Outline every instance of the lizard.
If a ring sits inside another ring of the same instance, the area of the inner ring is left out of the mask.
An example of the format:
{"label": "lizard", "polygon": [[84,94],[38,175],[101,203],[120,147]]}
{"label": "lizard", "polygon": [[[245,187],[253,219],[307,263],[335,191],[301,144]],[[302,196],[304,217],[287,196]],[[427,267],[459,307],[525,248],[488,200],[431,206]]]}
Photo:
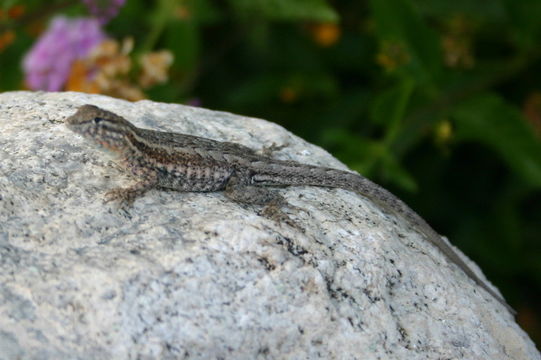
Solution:
{"label": "lizard", "polygon": [[286,202],[278,193],[268,188],[274,186],[313,186],[344,189],[364,196],[385,210],[402,217],[478,285],[508,309],[511,314],[517,314],[506,301],[479,278],[453,249],[425,220],[401,200],[390,192],[360,174],[337,169],[305,164],[289,160],[279,160],[259,154],[255,150],[237,143],[225,142],[184,134],[151,130],[137,127],[121,116],[93,105],[87,104],[82,106],[65,121],[68,128],[118,156],[120,165],[130,172],[137,181],[130,187],[113,189],[106,194],[106,198],[129,204],[152,188],[163,188],[186,192],[204,192],[223,191],[227,197],[239,203],[247,204],[280,206]]}

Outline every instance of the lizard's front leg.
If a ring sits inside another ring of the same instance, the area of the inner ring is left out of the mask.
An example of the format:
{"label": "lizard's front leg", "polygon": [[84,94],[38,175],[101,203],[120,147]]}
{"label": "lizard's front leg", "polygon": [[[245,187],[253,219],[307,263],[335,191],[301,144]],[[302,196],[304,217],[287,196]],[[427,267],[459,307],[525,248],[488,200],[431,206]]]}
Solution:
{"label": "lizard's front leg", "polygon": [[116,188],[109,191],[105,194],[106,202],[117,201],[123,206],[130,207],[136,198],[141,196],[149,190],[156,187],[158,183],[158,176],[156,171],[148,169],[140,168],[133,172],[137,177],[138,181],[130,187],[124,188]]}

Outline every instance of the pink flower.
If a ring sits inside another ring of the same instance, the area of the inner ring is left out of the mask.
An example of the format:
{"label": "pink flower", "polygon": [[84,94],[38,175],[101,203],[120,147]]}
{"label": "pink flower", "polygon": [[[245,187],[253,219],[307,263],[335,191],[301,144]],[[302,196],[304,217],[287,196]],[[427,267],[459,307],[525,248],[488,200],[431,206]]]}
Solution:
{"label": "pink flower", "polygon": [[86,56],[92,49],[103,41],[106,37],[102,30],[98,20],[90,18],[78,18],[70,19],[63,17],[55,17],[47,30],[38,40],[24,58],[23,63],[23,68],[27,85],[34,90],[58,91],[62,89],[69,76],[73,62]]}

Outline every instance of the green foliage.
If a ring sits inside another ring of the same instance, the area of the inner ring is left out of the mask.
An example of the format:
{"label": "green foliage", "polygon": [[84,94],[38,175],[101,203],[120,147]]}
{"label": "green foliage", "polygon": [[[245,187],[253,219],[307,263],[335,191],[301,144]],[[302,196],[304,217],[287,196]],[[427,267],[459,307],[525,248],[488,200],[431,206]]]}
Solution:
{"label": "green foliage", "polygon": [[508,167],[532,186],[541,188],[541,142],[534,136],[533,129],[527,124],[519,111],[499,97],[492,94],[485,94],[481,93],[463,102],[453,109],[451,116],[457,121],[457,141],[471,141],[485,145],[499,154]]}
{"label": "green foliage", "polygon": [[374,100],[371,113],[372,119],[376,124],[384,126],[386,131],[383,139],[379,158],[375,153],[370,157],[372,165],[380,159],[387,181],[395,183],[406,190],[413,191],[417,190],[417,186],[412,176],[401,165],[395,154],[391,150],[392,145],[400,135],[403,121],[406,113],[406,109],[414,89],[414,81],[407,76],[403,81],[399,82],[394,86],[381,92]]}
{"label": "green foliage", "polygon": [[3,9],[1,10],[6,11],[12,7],[18,1],[16,0],[3,0],[0,4],[0,9]]}
{"label": "green foliage", "polygon": [[373,15],[377,30],[377,37],[381,43],[394,43],[404,46],[408,54],[411,58],[408,62],[401,70],[404,76],[416,78],[420,82],[428,82],[432,77],[437,76],[441,65],[441,58],[439,48],[438,39],[434,31],[425,24],[407,0],[372,0]]}
{"label": "green foliage", "polygon": [[274,20],[294,21],[305,20],[334,22],[338,20],[338,16],[334,10],[323,0],[297,0],[293,1],[289,0],[229,0],[230,4],[238,11],[248,15]]}
{"label": "green foliage", "polygon": [[[279,123],[308,140],[322,145],[353,168],[394,191],[477,262],[515,307],[537,311],[539,325],[541,310],[535,308],[541,301],[541,225],[541,50],[541,0],[504,0],[482,1],[460,0],[372,0],[368,1],[284,0],[160,0],[155,2],[128,0],[120,15],[105,27],[112,38],[134,37],[136,56],[153,50],[168,49],[175,57],[168,82],[148,93],[153,100],[179,102],[196,99],[205,107],[265,118]],[[19,89],[21,85],[20,59],[35,40],[35,29],[60,12],[86,16],[85,8],[76,1],[69,7],[61,7],[54,13],[47,12],[55,5],[66,4],[61,0],[47,2],[8,0],[2,3],[4,11],[14,5],[26,5],[26,15],[16,20],[0,16],[0,32],[15,31],[17,40],[0,50],[0,68],[11,70],[0,72],[0,88],[5,91]]]}

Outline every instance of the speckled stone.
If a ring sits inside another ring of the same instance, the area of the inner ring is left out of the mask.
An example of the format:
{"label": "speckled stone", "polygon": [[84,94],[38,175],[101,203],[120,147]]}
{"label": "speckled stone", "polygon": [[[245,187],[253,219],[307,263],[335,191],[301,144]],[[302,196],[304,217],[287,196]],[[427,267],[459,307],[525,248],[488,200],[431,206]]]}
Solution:
{"label": "speckled stone", "polygon": [[104,192],[131,181],[108,154],[99,151],[90,143],[68,130],[62,122],[81,105],[91,103],[115,112],[141,127],[178,132],[241,143],[258,150],[273,143],[289,145],[274,156],[314,164],[341,168],[345,167],[324,151],[265,121],[192,107],[144,101],[133,103],[102,96],[73,93],[12,92],[0,94],[0,359],[360,359],[541,359],[533,343],[515,322],[510,314],[424,239],[410,230],[407,223],[384,212],[365,198],[346,191],[307,187],[292,187],[279,190],[290,203],[301,210],[288,212],[301,229],[275,223],[257,214],[262,209],[232,203],[220,193],[184,193],[154,190],[137,200],[132,209],[125,211],[103,201]]}

